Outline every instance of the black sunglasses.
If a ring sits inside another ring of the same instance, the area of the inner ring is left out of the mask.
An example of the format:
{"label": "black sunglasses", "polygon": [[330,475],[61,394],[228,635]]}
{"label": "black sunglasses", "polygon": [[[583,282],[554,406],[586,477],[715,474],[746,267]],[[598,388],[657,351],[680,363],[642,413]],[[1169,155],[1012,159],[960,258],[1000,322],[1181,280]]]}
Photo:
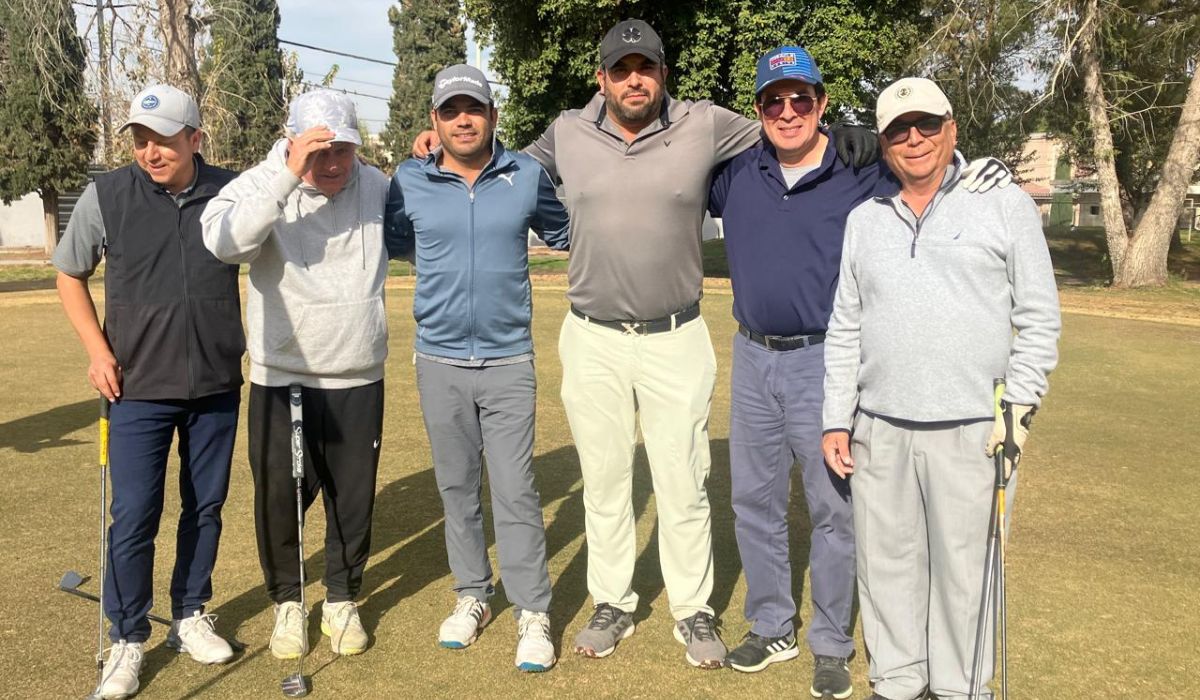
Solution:
{"label": "black sunglasses", "polygon": [[787,95],[777,95],[760,102],[760,107],[764,116],[770,119],[778,119],[783,113],[785,104],[790,103],[792,108],[796,115],[801,117],[806,116],[814,111],[816,98],[812,95],[792,93]]}
{"label": "black sunglasses", "polygon": [[942,116],[931,115],[910,121],[894,121],[884,130],[883,135],[887,142],[894,145],[899,144],[907,140],[911,128],[916,128],[921,135],[927,138],[932,137],[941,132],[945,120]]}

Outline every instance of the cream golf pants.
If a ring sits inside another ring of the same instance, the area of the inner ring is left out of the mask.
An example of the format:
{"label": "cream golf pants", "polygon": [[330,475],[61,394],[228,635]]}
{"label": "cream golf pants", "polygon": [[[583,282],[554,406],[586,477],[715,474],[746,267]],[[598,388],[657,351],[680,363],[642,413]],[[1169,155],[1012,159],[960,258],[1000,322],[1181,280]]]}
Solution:
{"label": "cream golf pants", "polygon": [[635,520],[632,502],[632,466],[637,437],[635,420],[640,426],[648,458],[658,514],[658,544],[662,575],[674,619],[681,620],[701,611],[712,614],[708,601],[713,583],[710,507],[705,484],[711,466],[707,427],[717,364],[704,318],[693,319],[672,331],[639,336],[592,324],[567,311],[558,345],[564,373],[561,394],[580,460],[584,486],[585,523],[588,548],[588,588],[594,604],[607,603],[630,613],[636,608],[639,596],[631,589],[636,553]]}

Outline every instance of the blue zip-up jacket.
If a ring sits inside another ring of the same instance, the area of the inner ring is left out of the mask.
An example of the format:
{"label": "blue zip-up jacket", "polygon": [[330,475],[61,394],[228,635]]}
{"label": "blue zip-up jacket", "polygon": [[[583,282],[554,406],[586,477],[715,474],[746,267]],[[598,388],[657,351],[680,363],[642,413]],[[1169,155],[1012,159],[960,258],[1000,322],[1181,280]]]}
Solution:
{"label": "blue zip-up jacket", "polygon": [[414,252],[418,275],[413,311],[417,326],[415,346],[420,353],[460,360],[498,359],[532,352],[531,318],[532,310],[528,265],[528,230],[532,229],[550,248],[567,250],[569,218],[545,169],[530,156],[507,150],[494,139],[492,159],[470,187],[461,176],[439,169],[437,150],[422,161],[411,159],[400,165],[392,179],[385,218],[385,239],[389,257],[404,257]]}
{"label": "blue zip-up jacket", "polygon": [[708,205],[713,216],[723,218],[724,240],[734,295],[733,313],[738,322],[759,334],[788,336],[826,332],[837,284],[846,219],[854,207],[889,188],[890,173],[882,161],[857,169],[844,165],[837,157],[831,137],[818,167],[787,188],[774,147],[765,140],[727,162],[714,176]]}

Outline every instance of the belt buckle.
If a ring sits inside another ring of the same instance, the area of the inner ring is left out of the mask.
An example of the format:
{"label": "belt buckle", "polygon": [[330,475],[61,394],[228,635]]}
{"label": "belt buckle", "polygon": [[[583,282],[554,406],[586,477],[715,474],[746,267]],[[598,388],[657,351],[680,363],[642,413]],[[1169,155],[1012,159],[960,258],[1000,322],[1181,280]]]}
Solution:
{"label": "belt buckle", "polygon": [[782,340],[784,336],[772,335],[763,335],[765,343],[765,347],[770,350],[777,351],[781,349],[777,347],[776,348],[775,343]]}
{"label": "belt buckle", "polygon": [[627,335],[638,335],[643,336],[648,333],[648,323],[644,321],[632,321],[630,322],[621,322],[623,332]]}

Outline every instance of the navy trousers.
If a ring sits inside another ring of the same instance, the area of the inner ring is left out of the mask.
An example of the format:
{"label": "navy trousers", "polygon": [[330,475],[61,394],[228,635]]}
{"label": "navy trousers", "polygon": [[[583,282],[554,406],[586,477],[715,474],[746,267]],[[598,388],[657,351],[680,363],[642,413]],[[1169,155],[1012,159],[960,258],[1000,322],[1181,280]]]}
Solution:
{"label": "navy trousers", "polygon": [[824,355],[824,344],[788,351],[771,351],[735,333],[733,342],[732,393],[730,444],[732,503],[735,514],[735,532],[748,588],[744,611],[756,634],[775,638],[793,631],[797,608],[793,599],[787,516],[792,465],[799,462],[812,527],[809,564],[814,616],[806,636],[812,653],[847,658],[854,649],[850,626],[856,571],[852,505],[848,484],[825,467],[821,450]]}
{"label": "navy trousers", "polygon": [[237,390],[191,400],[149,401],[119,400],[111,408],[109,454],[112,494],[107,573],[104,583],[105,611],[111,623],[110,639],[143,642],[150,636],[150,624],[146,617],[153,604],[153,574],[156,538],[163,509],[167,464],[172,441],[178,433],[180,512],[176,540],[176,557],[170,590],[172,619],[180,619],[202,609],[212,595],[211,581],[222,526],[221,511],[227,495],[241,393]]}

